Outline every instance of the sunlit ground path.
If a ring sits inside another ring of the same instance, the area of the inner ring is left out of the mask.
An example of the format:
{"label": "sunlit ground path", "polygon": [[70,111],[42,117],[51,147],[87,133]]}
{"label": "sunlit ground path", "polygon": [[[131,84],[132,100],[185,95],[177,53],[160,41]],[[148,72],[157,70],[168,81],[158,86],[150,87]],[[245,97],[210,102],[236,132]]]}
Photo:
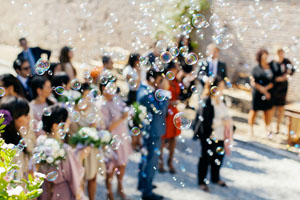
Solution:
{"label": "sunlit ground path", "polygon": [[[210,184],[211,193],[202,192],[197,185],[197,170],[198,158],[200,154],[200,147],[199,142],[191,139],[192,135],[191,131],[187,131],[182,135],[182,139],[178,139],[176,158],[179,163],[175,163],[178,173],[173,176],[169,173],[163,174],[156,173],[155,183],[158,187],[154,192],[164,195],[166,199],[179,200],[195,200],[214,199],[218,200],[227,199],[233,200],[238,199],[256,200],[263,199],[299,199],[300,193],[299,184],[300,186],[300,162],[283,157],[262,149],[260,149],[249,144],[235,141],[234,148],[232,155],[226,158],[221,173],[223,178],[230,186],[226,189]],[[124,183],[125,191],[129,198],[135,200],[140,199],[140,193],[136,190],[137,182],[138,163],[140,159],[140,154],[135,154],[131,155],[126,174],[124,178]],[[101,176],[98,180],[98,186],[97,199],[102,200],[106,199],[104,181]],[[115,181],[114,186],[117,186]]]}

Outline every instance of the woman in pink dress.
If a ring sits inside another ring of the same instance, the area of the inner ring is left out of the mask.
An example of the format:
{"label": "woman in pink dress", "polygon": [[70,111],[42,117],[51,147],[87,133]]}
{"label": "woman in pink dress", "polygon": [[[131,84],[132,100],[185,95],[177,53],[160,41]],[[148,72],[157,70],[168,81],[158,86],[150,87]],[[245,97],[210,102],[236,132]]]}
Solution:
{"label": "woman in pink dress", "polygon": [[[109,200],[113,200],[114,198],[112,193],[111,182],[116,171],[117,171],[118,187],[118,193],[122,199],[126,199],[123,189],[122,180],[124,176],[126,167],[130,153],[132,152],[131,139],[128,133],[128,121],[127,123],[128,112],[124,112],[126,104],[116,95],[111,90],[111,88],[108,88],[106,84],[100,84],[100,90],[106,102],[101,108],[102,118],[105,127],[104,128],[110,132],[113,137],[113,141],[111,147],[114,150],[110,159],[107,164],[107,171],[106,184],[108,192],[107,196]],[[109,82],[110,85],[115,83]]]}
{"label": "woman in pink dress", "polygon": [[[66,153],[65,159],[60,162],[57,166],[46,164],[41,164],[37,166],[39,172],[47,175],[52,172],[56,171],[58,175],[55,180],[49,180],[45,179],[43,186],[43,192],[39,199],[40,200],[77,200],[83,198],[83,191],[81,185],[84,173],[84,169],[81,164],[81,162],[84,156],[82,153],[78,159],[71,147],[67,144],[63,144],[63,148]],[[61,107],[56,106],[51,108],[51,116],[42,115],[43,127],[44,131],[53,134],[48,134],[48,136],[56,139],[60,142],[62,142],[60,138],[60,128],[59,123],[65,123],[65,128],[67,129],[69,125],[69,121],[67,121],[68,113],[66,109]],[[44,135],[39,137],[45,137]]]}

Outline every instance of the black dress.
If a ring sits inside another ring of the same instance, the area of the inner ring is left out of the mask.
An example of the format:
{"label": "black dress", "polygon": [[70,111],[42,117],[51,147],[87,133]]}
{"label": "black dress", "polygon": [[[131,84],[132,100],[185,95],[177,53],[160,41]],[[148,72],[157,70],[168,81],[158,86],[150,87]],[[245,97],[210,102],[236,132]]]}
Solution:
{"label": "black dress", "polygon": [[[286,102],[286,98],[288,89],[288,81],[280,82],[276,82],[275,80],[274,84],[272,96],[272,100],[274,105],[277,106],[284,106]],[[288,72],[291,76],[294,72],[294,68],[292,66],[291,68],[291,63],[288,59],[284,59],[281,63],[279,63],[275,61],[272,62],[272,67],[274,70],[274,72],[275,78],[283,75]]]}
{"label": "black dress", "polygon": [[[270,70],[264,70],[261,66],[257,66],[253,69],[252,74],[252,75],[255,81],[255,83],[257,83],[263,86],[267,86],[269,84],[274,82],[274,71],[272,67],[271,68]],[[267,100],[264,94],[260,93],[256,88],[253,88],[252,93],[253,98],[252,101],[252,109],[256,111],[259,110],[268,110],[272,108],[273,104],[272,105],[272,100]],[[268,91],[272,94],[272,89]]]}

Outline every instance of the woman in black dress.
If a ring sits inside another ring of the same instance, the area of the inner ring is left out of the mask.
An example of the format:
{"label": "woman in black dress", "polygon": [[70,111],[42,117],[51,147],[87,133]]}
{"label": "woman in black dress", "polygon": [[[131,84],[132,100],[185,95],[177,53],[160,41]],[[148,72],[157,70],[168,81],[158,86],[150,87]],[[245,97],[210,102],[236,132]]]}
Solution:
{"label": "woman in black dress", "polygon": [[272,67],[274,70],[275,79],[273,91],[272,96],[273,106],[273,112],[274,114],[277,109],[277,122],[276,133],[280,133],[280,125],[283,115],[284,110],[284,106],[286,102],[286,98],[288,89],[288,76],[292,75],[295,71],[290,61],[284,57],[284,49],[280,48],[276,50],[277,56],[277,60],[272,61]]}
{"label": "woman in black dress", "polygon": [[260,49],[256,55],[256,59],[259,65],[255,67],[252,72],[252,84],[253,88],[252,93],[253,98],[252,101],[252,109],[249,113],[249,118],[248,123],[249,121],[251,135],[254,136],[254,132],[253,127],[257,113],[260,110],[264,111],[264,118],[267,135],[271,134],[270,125],[271,120],[272,116],[272,108],[271,91],[273,87],[274,75],[274,71],[270,64],[269,64],[267,60],[268,56],[268,52],[264,49]]}

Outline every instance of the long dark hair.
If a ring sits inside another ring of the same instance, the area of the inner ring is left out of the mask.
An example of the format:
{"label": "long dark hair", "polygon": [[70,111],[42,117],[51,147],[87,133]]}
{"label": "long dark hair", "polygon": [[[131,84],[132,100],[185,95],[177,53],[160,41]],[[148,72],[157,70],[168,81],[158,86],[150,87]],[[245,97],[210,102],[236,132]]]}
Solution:
{"label": "long dark hair", "polygon": [[7,88],[10,86],[13,86],[14,87],[14,91],[21,97],[24,97],[25,98],[24,92],[23,91],[22,86],[20,82],[16,77],[11,74],[2,74],[4,75],[0,75],[0,80],[3,84],[4,87]]}
{"label": "long dark hair", "polygon": [[136,61],[139,61],[140,54],[136,53],[132,53],[134,54],[130,54],[128,62],[128,65],[132,67],[133,69],[134,67],[134,65]]}
{"label": "long dark hair", "polygon": [[[68,84],[70,80],[69,76],[65,73],[63,72],[61,72],[59,73],[52,78],[51,83],[52,87],[57,88],[55,87],[62,86],[63,86]],[[53,89],[53,93],[56,99],[60,96],[59,95],[55,93],[55,92]]]}
{"label": "long dark hair", "polygon": [[51,133],[52,131],[52,127],[54,123],[58,124],[62,122],[66,122],[66,121],[68,117],[68,111],[64,108],[59,106],[55,106],[51,108],[51,114],[52,115],[48,116],[43,115],[42,118],[43,126],[43,130],[48,133]]}
{"label": "long dark hair", "polygon": [[12,118],[12,120],[4,129],[5,133],[2,133],[2,137],[5,141],[7,143],[11,143],[15,145],[17,145],[22,138],[18,132],[17,128],[15,126],[15,120],[20,117],[24,115],[28,115],[29,113],[29,105],[26,99],[19,97],[12,96],[9,96],[2,98],[0,102],[0,109],[6,110],[9,111]]}
{"label": "long dark hair", "polygon": [[63,71],[65,71],[65,67],[66,63],[70,63],[74,72],[75,76],[76,76],[77,73],[76,70],[72,64],[69,56],[69,52],[73,49],[71,47],[65,46],[61,49],[60,53],[59,60],[61,64],[62,70]]}
{"label": "long dark hair", "polygon": [[[40,88],[38,89],[43,89],[43,88],[45,84],[45,83],[49,80],[42,76],[35,76],[32,80],[31,85],[33,97],[33,99],[36,99],[38,96],[37,89]],[[48,105],[49,106],[55,104],[52,101],[47,98],[46,101],[46,102]]]}

